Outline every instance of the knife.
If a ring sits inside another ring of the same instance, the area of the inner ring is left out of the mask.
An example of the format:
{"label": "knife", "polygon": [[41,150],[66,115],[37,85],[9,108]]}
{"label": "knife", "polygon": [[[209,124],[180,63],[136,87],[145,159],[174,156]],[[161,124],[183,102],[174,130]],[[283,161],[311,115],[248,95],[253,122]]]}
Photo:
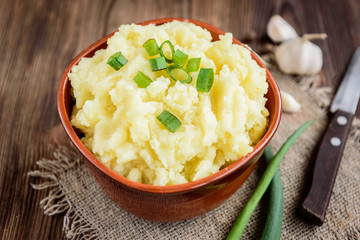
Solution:
{"label": "knife", "polygon": [[325,219],[326,210],[328,206],[337,173],[346,141],[351,125],[352,120],[355,114],[360,94],[360,47],[358,47],[352,58],[347,71],[332,103],[330,110],[333,114],[332,119],[325,133],[321,143],[319,149],[315,162],[311,187],[309,192],[300,208],[301,211],[309,220],[318,225],[322,225]]}

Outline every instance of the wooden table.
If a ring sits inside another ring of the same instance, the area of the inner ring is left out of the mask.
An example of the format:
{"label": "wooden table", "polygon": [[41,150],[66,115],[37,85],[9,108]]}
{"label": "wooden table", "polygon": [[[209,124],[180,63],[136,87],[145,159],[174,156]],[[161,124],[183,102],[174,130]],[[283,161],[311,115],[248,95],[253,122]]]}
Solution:
{"label": "wooden table", "polygon": [[324,55],[324,64],[323,71],[326,79],[320,84],[337,88],[351,55],[356,47],[360,45],[360,2],[356,0],[271,1],[256,0],[238,1],[234,0],[198,1],[194,0],[176,1],[165,0],[109,1],[64,0],[60,1],[32,0],[25,1],[2,0],[0,4],[0,111],[0,200],[0,236],[4,239],[62,239],[63,216],[45,216],[39,206],[39,201],[46,196],[46,191],[36,191],[31,188],[30,182],[40,183],[42,179],[30,179],[26,173],[37,168],[35,162],[43,157],[51,158],[54,147],[50,143],[49,131],[59,123],[56,107],[56,92],[61,74],[72,58],[89,45],[107,34],[116,30],[119,25],[157,18],[170,17],[191,18],[206,22],[226,31],[232,32],[239,40],[244,41],[255,33],[257,38],[249,43],[255,51],[260,51],[264,42],[269,40],[265,37],[267,20],[275,13],[279,13],[292,24],[300,34],[324,32],[328,34],[328,40],[315,42],[322,48]]}

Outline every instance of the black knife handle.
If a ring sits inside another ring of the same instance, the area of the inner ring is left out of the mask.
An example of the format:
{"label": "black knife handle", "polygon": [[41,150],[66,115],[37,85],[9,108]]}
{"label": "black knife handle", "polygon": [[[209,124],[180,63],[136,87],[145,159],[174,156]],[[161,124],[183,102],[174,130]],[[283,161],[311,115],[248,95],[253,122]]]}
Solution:
{"label": "black knife handle", "polygon": [[313,175],[311,187],[309,192],[302,205],[302,211],[314,224],[321,225],[324,221],[326,212],[330,199],[333,187],[344,149],[346,141],[354,114],[353,114],[338,110],[334,115],[324,136],[321,143],[317,157],[316,157]]}

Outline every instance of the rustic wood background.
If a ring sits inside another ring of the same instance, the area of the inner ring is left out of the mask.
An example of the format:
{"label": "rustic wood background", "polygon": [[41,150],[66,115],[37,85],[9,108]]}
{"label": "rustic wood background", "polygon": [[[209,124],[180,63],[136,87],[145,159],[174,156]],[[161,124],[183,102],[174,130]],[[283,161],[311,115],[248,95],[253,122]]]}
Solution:
{"label": "rustic wood background", "polygon": [[0,161],[0,236],[4,239],[62,239],[63,216],[45,216],[39,206],[39,201],[46,196],[46,192],[33,190],[30,186],[30,182],[41,183],[41,179],[29,179],[26,173],[36,168],[35,162],[42,157],[51,157],[54,147],[50,143],[50,129],[59,124],[56,106],[56,92],[61,74],[72,58],[88,46],[105,35],[116,30],[119,25],[157,18],[170,17],[191,18],[206,22],[226,31],[231,31],[240,41],[247,41],[255,51],[262,51],[265,42],[270,41],[265,37],[267,20],[275,13],[279,13],[295,27],[299,34],[323,32],[328,34],[328,40],[315,42],[322,48],[324,55],[324,77],[320,84],[337,88],[353,51],[360,45],[360,0],[352,0],[305,1],[299,0],[290,1],[279,0],[275,1],[251,0],[242,1],[232,0],[186,0],[182,1],[158,0],[125,0],[121,1],[107,0],[88,1],[84,0],[0,0],[0,7]]}

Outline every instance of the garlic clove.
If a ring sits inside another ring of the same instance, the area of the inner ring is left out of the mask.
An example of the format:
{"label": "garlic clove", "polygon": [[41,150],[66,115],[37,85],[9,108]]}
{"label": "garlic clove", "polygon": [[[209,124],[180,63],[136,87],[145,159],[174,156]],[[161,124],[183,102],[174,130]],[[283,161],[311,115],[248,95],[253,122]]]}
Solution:
{"label": "garlic clove", "polygon": [[323,55],[321,50],[318,46],[314,44],[309,41],[311,39],[322,39],[326,38],[326,34],[308,34],[300,38],[288,41],[281,44],[274,51],[275,58],[281,71],[287,74],[312,75],[317,74],[321,70],[323,63]]}
{"label": "garlic clove", "polygon": [[290,113],[294,113],[299,111],[301,107],[300,103],[298,103],[296,99],[290,94],[285,91],[281,90],[281,96],[282,100],[283,110]]}
{"label": "garlic clove", "polygon": [[309,41],[307,41],[302,44],[303,51],[302,49],[301,62],[301,66],[299,69],[299,73],[297,74],[306,75],[313,75],[318,73],[321,71],[323,64],[323,55],[321,50],[318,46],[314,44]]}
{"label": "garlic clove", "polygon": [[267,33],[270,38],[273,42],[280,42],[287,41],[289,40],[298,38],[298,36],[296,32],[292,26],[288,23],[279,15],[275,15],[270,18],[270,19],[267,25]]}

